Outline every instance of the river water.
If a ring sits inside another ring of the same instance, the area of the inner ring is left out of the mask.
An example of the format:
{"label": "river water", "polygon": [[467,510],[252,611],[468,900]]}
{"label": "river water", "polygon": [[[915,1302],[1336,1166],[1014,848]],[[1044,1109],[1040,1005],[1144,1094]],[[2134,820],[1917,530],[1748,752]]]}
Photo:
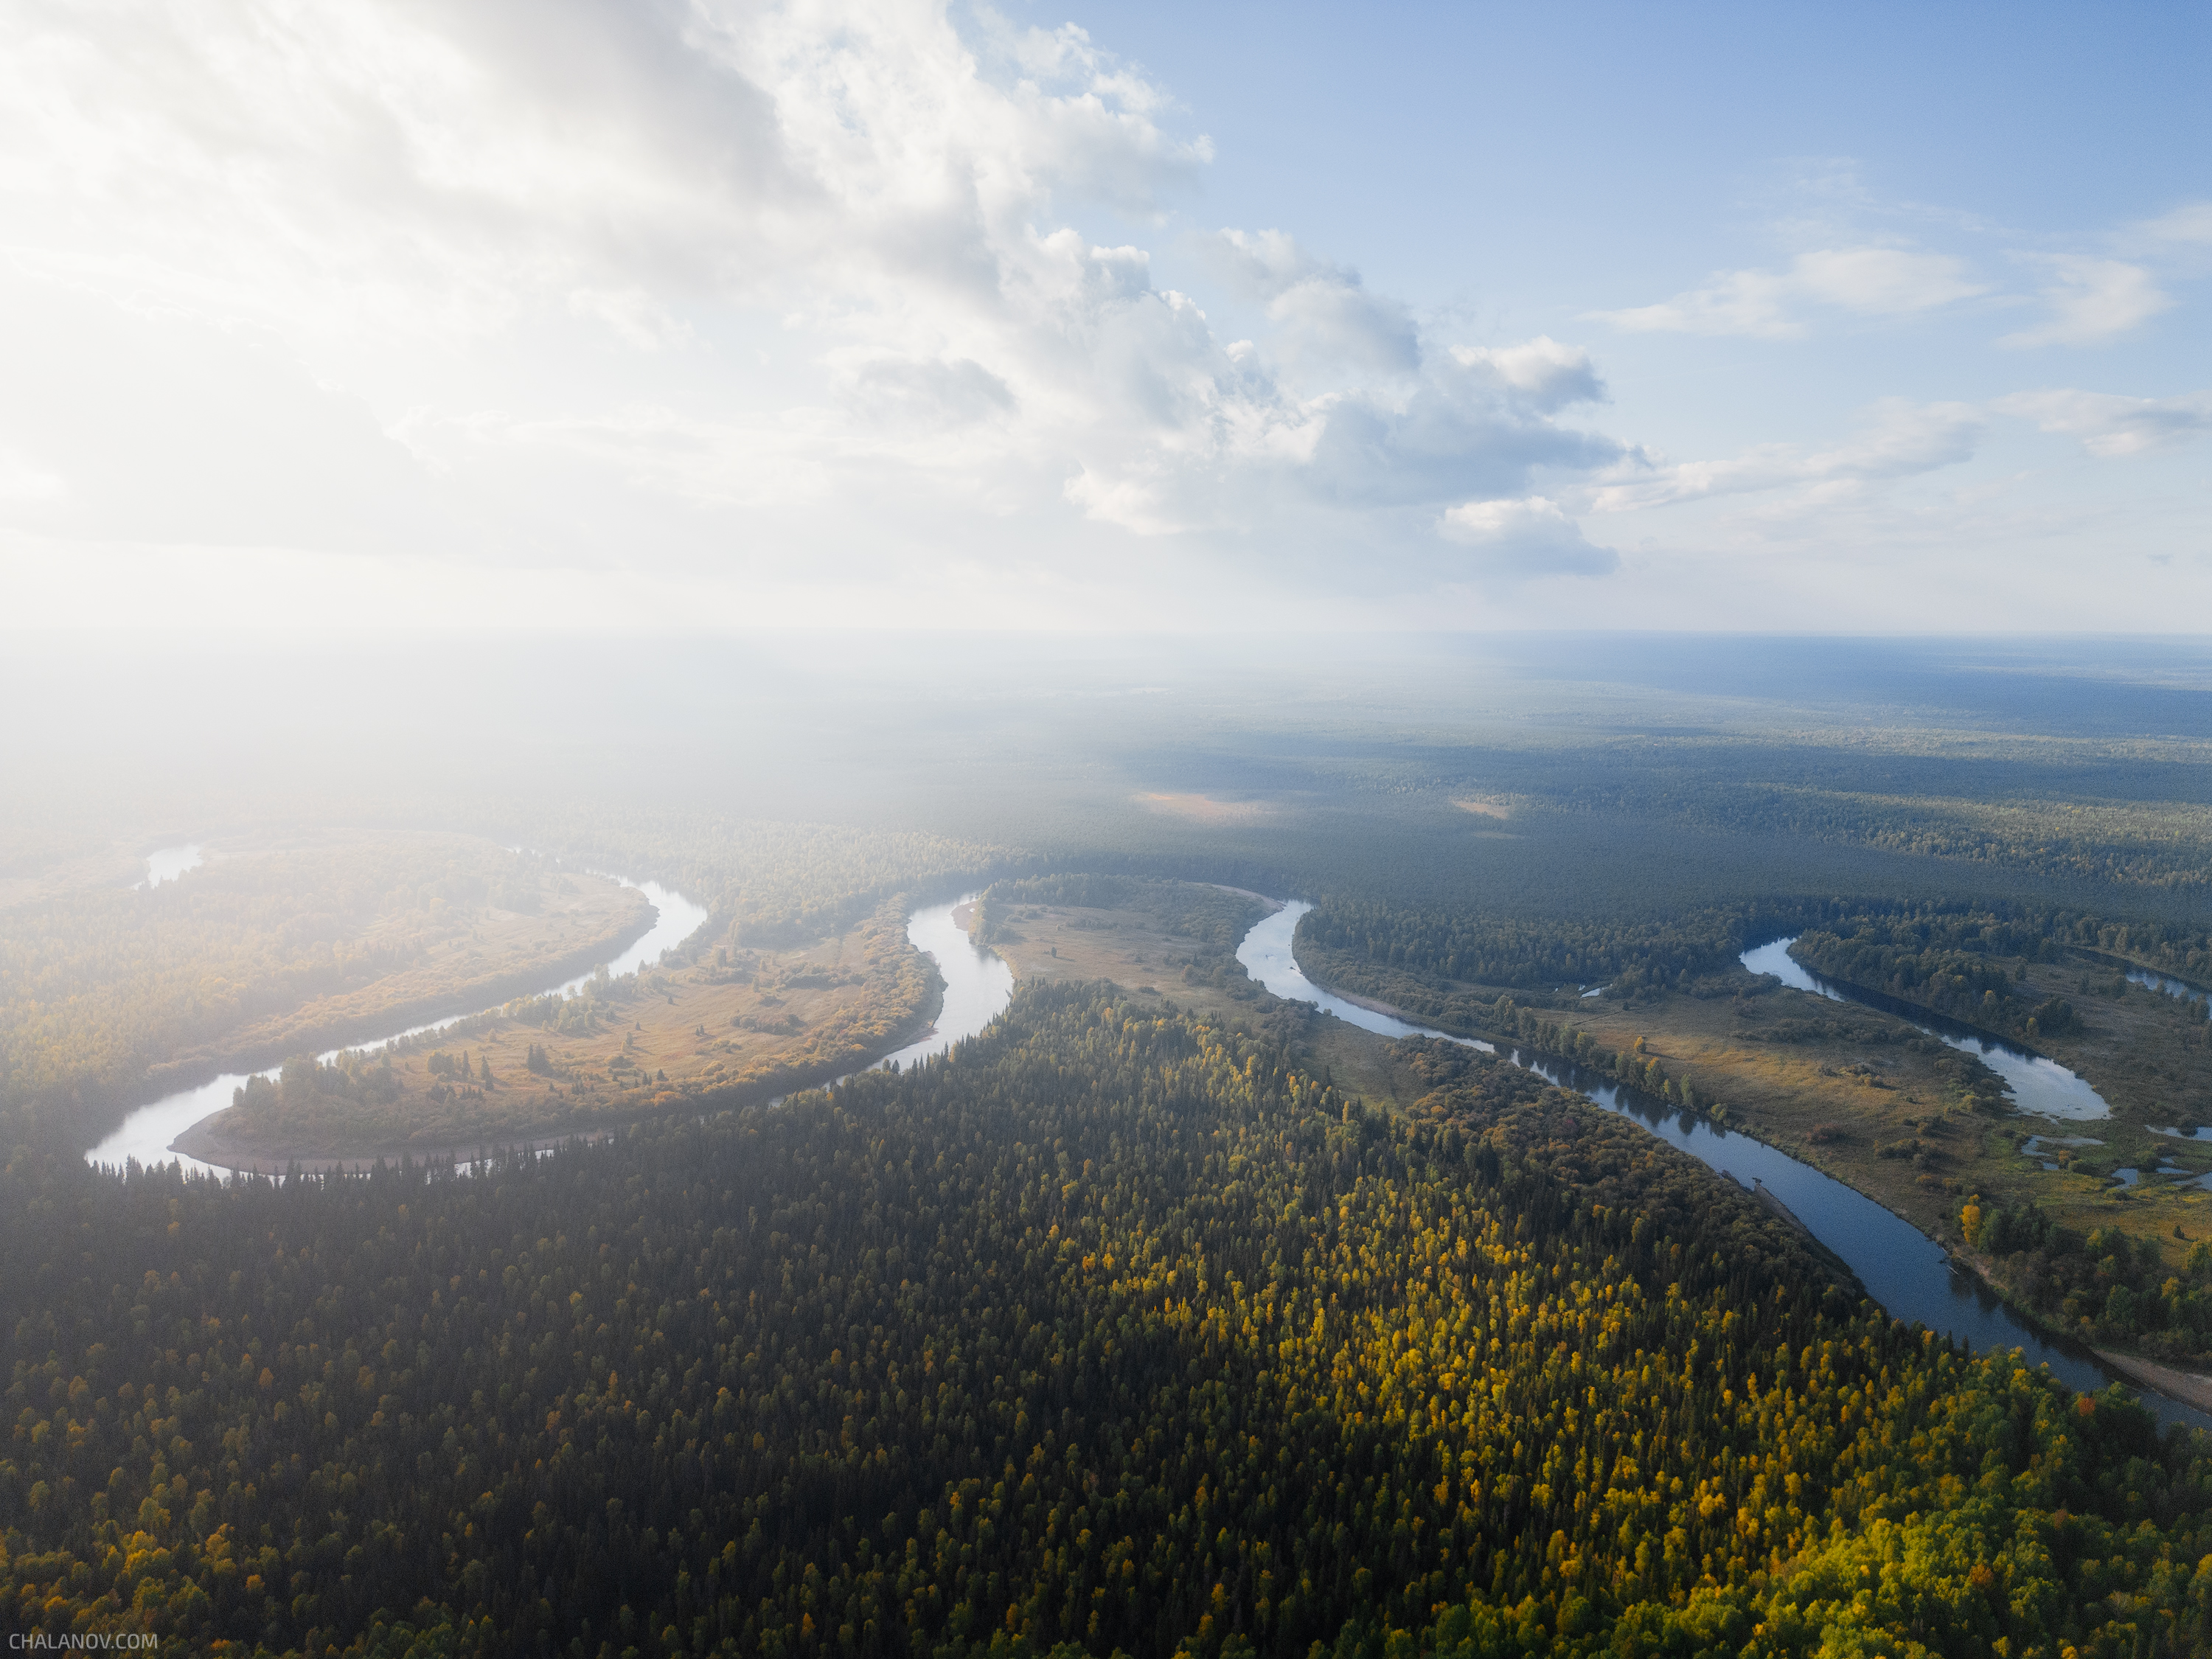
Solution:
{"label": "river water", "polygon": [[[226,1177],[230,1172],[171,1150],[171,1143],[201,1119],[229,1108],[234,1094],[254,1073],[222,1075],[204,1084],[180,1091],[132,1111],[115,1131],[84,1155],[89,1164],[116,1168],[134,1158],[143,1166],[174,1161],[193,1172]],[[706,908],[657,883],[633,881],[614,874],[606,878],[641,890],[658,912],[650,931],[605,963],[611,975],[620,975],[658,963],[663,951],[683,942],[708,919]],[[319,1057],[326,1061],[344,1052],[372,1052],[403,1038],[434,1032],[475,1016],[470,1013],[451,1016],[396,1031],[372,1042],[325,1052]],[[538,994],[572,994],[592,980],[596,968]]]}
{"label": "river water", "polygon": [[[1765,1187],[1856,1273],[1870,1295],[1894,1316],[1916,1321],[1984,1351],[2018,1349],[2074,1389],[2094,1389],[2114,1380],[2127,1382],[2163,1422],[2212,1429],[2212,1418],[2109,1372],[2085,1349],[2049,1339],[2019,1318],[1917,1229],[1857,1191],[1765,1144],[1718,1127],[1557,1057],[1507,1046],[1502,1057],[1645,1127],[1747,1188]],[[944,1005],[930,1033],[877,1062],[904,1066],[941,1054],[988,1025],[1009,1005],[1014,983],[1010,964],[976,945],[951,917],[971,896],[915,912],[908,937],[934,960],[945,984]],[[1253,978],[1278,997],[1316,1004],[1329,1014],[1385,1037],[1431,1036],[1498,1054],[1498,1045],[1432,1030],[1361,1006],[1314,986],[1299,968],[1292,951],[1296,925],[1311,905],[1292,900],[1249,929],[1236,954]],[[181,1162],[188,1168],[219,1176],[228,1173],[168,1151],[168,1143],[203,1116],[226,1109],[244,1073],[178,1093],[133,1113],[118,1130],[86,1155],[93,1164]],[[617,974],[651,963],[706,920],[705,909],[655,884],[624,883],[640,887],[660,910],[654,928],[608,965]],[[1766,948],[1745,955],[1753,971],[1780,971],[1764,965]],[[1804,981],[1813,978],[1784,955],[1780,958]],[[573,990],[592,976],[585,974],[556,989]],[[1797,987],[1832,996],[1820,983]],[[441,1029],[451,1019],[411,1031]]]}
{"label": "river water", "polygon": [[2203,1003],[2212,1002],[2212,994],[2191,983],[2147,969],[2130,969],[2124,975],[2129,981],[2184,1000]]}
{"label": "river water", "polygon": [[1983,1351],[2021,1350],[2029,1364],[2046,1364],[2059,1380],[2077,1389],[2098,1389],[2110,1381],[2124,1381],[2163,1422],[2212,1429],[2212,1417],[2109,1371],[2085,1348],[2051,1340],[2014,1313],[1916,1227],[1847,1185],[1759,1141],[1725,1129],[1558,1057],[1441,1032],[1360,1006],[1316,988],[1297,965],[1292,949],[1297,920],[1313,907],[1295,900],[1256,924],[1240,945],[1237,957],[1254,978],[1279,997],[1312,1003],[1359,1028],[1393,1038],[1422,1035],[1483,1049],[1580,1094],[1603,1109],[1632,1118],[1667,1141],[1749,1188],[1761,1185],[1797,1217],[1817,1239],[1852,1269],[1871,1296],[1895,1317],[1917,1322]]}
{"label": "river water", "polygon": [[1741,962],[1751,973],[1772,975],[1787,985],[1835,1001],[1856,1003],[1899,1017],[1955,1049],[1974,1055],[2008,1082],[2020,1111],[2073,1121],[2090,1121],[2110,1116],[2110,1106],[2086,1080],[2056,1061],[1898,999],[1830,979],[1809,971],[1788,954],[1795,935],[1777,939],[1741,954]]}
{"label": "river water", "polygon": [[147,875],[133,886],[140,890],[150,889],[180,877],[203,862],[203,848],[198,843],[158,848],[146,855]]}
{"label": "river water", "polygon": [[909,920],[907,934],[913,944],[933,959],[945,982],[944,1005],[929,1034],[884,1057],[878,1066],[906,1066],[948,1052],[954,1043],[982,1030],[1006,1007],[1012,998],[1014,977],[1009,963],[975,945],[967,932],[953,921],[953,912],[979,896],[970,893],[951,902],[917,910]]}

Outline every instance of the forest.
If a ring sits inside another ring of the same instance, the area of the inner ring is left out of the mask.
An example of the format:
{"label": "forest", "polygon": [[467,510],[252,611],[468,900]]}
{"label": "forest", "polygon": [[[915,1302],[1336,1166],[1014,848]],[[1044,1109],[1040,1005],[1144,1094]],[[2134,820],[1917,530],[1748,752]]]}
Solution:
{"label": "forest", "polygon": [[[1541,992],[1612,982],[1623,995],[1645,986],[1681,985],[1724,969],[1742,950],[1786,932],[1799,934],[1796,954],[1818,971],[1913,1000],[1972,1023],[1986,1001],[1993,1014],[2015,980],[2001,959],[2053,962],[2071,951],[2096,953],[2119,965],[2136,964],[2188,978],[2212,978],[2212,932],[2143,917],[2119,921],[2069,908],[2014,903],[1995,906],[1957,899],[1879,902],[1779,894],[1650,919],[1540,919],[1459,908],[1431,910],[1354,898],[1327,898],[1301,921],[1297,943],[1339,973],[1368,973]],[[2034,1010],[2006,1008],[1996,1030],[2022,1033]]]}
{"label": "forest", "polygon": [[[735,945],[787,947],[840,931],[869,916],[883,902],[904,893],[947,898],[1016,866],[1033,862],[1035,856],[1012,847],[910,830],[744,817],[709,811],[580,806],[571,802],[529,815],[530,833],[560,848],[570,860],[661,880],[707,907]],[[514,808],[486,806],[478,810],[505,826]]]}
{"label": "forest", "polygon": [[[2076,1032],[2082,1023],[2078,1011],[2062,997],[2022,994],[2032,963],[2064,961],[2070,949],[2100,954],[2121,967],[2132,962],[2185,975],[2204,976],[2212,960],[2205,935],[2113,925],[2092,916],[2058,915],[2005,916],[1976,909],[1900,907],[1887,915],[1856,914],[1801,935],[1792,951],[1806,965],[1823,974],[1901,998],[1987,1030],[2029,1042]],[[2080,983],[2082,996],[2109,994],[2117,978],[2124,996],[2124,976],[2108,966]]]}
{"label": "forest", "polygon": [[1406,1119],[1371,1113],[1304,1068],[1295,1018],[1257,1035],[1128,1006],[1109,986],[1027,986],[1006,1019],[947,1058],[757,1110],[648,1126],[477,1177],[404,1166],[361,1178],[216,1183],[163,1172],[118,1176],[23,1149],[0,1171],[0,1309],[12,1437],[0,1468],[0,1600],[26,1632],[149,1630],[198,1652],[400,1654],[1342,1655],[1973,1653],[2120,1656],[2197,1650],[2212,1606],[2212,1460],[2115,1392],[2076,1397],[2002,1354],[1975,1357],[1883,1316],[1742,1193],[1626,1124],[1480,1054],[1432,1044],[1419,1057],[1431,1089]]}
{"label": "forest", "polygon": [[1961,1208],[1959,1223],[1964,1241],[1989,1265],[1994,1282],[2048,1322],[2100,1345],[2132,1347],[2154,1358],[2201,1368],[2212,1355],[2212,1242],[2198,1239],[2191,1247],[2180,1273],[2167,1264],[2154,1241],[2136,1239],[2117,1226],[2082,1231],[2061,1225],[2032,1202],[2009,1206],[1983,1205],[1978,1196]]}
{"label": "forest", "polygon": [[[2193,1217],[2111,1191],[2198,1073],[2202,1019],[2171,1049],[2136,1041],[2180,1006],[2115,983],[2132,966],[2212,981],[2203,902],[2212,762],[2181,692],[2156,702],[2160,738],[2094,676],[2043,684],[2027,730],[2020,681],[1905,707],[1887,678],[1844,712],[1806,703],[1796,648],[1759,701],[1652,692],[1620,641],[1574,684],[1553,641],[1509,672],[1424,659],[1371,698],[1325,641],[1214,681],[976,653],[973,680],[910,696],[895,653],[733,654],[713,708],[661,664],[634,660],[580,699],[564,657],[557,721],[486,719],[442,747],[412,720],[313,769],[182,767],[122,786],[58,773],[1,812],[0,1339],[0,1631],[151,1634],[187,1654],[847,1659],[1442,1659],[1700,1654],[2142,1659],[2212,1650],[2212,1441],[2156,1425],[2122,1389],[2077,1396],[2021,1362],[1899,1324],[1741,1188],[1537,1078],[1455,1045],[1415,1042],[1348,1065],[1349,1028],[1266,996],[1232,958],[1258,903],[1201,883],[1313,901],[1297,951],[1315,980],[1564,1059],[1863,1179],[2051,1326],[2186,1364],[2212,1358],[2212,1269]],[[501,988],[462,1026],[326,1066],[304,1052],[235,1103],[268,1136],[386,1129],[402,1145],[589,1130],[546,1155],[217,1182],[84,1166],[88,1133],[169,1065],[327,998],[377,1000],[396,971],[461,969],[499,914],[569,945],[502,870],[659,879],[708,907],[711,922],[655,967],[556,1000]],[[1835,969],[2063,1054],[2142,1048],[2157,1062],[2108,1145],[2039,1153],[1988,1070],[1872,1010],[1836,1013],[1741,971],[1737,952],[1787,932]],[[902,910],[985,887],[975,935],[1043,971],[984,1035],[916,1069],[849,1076],[928,1018],[933,992]],[[368,823],[349,846],[465,831],[483,863],[380,854],[249,869],[238,824]],[[155,893],[124,893],[114,867],[160,825],[231,853]],[[1792,1115],[1732,1086],[1755,1072]]]}

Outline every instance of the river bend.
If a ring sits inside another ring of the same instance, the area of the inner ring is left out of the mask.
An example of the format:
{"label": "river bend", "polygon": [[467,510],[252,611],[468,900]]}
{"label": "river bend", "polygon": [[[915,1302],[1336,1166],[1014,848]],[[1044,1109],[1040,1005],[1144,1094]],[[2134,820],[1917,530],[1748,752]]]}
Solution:
{"label": "river bend", "polygon": [[1292,900],[1251,928],[1237,956],[1254,978],[1279,997],[1316,1004],[1326,1012],[1387,1037],[1423,1036],[1483,1049],[1583,1096],[1601,1109],[1630,1118],[1747,1188],[1765,1188],[1856,1273],[1870,1295],[1893,1316],[1915,1322],[1984,1351],[2022,1350],[2029,1362],[2047,1364],[2060,1381],[2076,1389],[2094,1390],[2114,1380],[2125,1382],[2163,1422],[2212,1429],[2212,1417],[2107,1370],[2086,1348],[2051,1338],[2017,1315],[1913,1225],[1858,1191],[1778,1150],[1553,1055],[1442,1032],[1362,1006],[1315,987],[1295,963],[1295,927],[1311,904]]}
{"label": "river bend", "polygon": [[2110,1105],[2083,1078],[2047,1057],[1899,999],[1813,973],[1788,954],[1796,938],[1793,934],[1743,952],[1740,960],[1747,971],[1774,975],[1787,986],[1835,1001],[1854,1003],[1893,1015],[1955,1049],[1974,1055],[2007,1082],[2020,1111],[2081,1122],[2110,1116]]}
{"label": "river bend", "polygon": [[[117,1168],[133,1159],[144,1166],[174,1162],[192,1172],[226,1178],[231,1172],[173,1151],[171,1144],[194,1124],[231,1106],[234,1093],[253,1075],[273,1075],[274,1067],[258,1073],[225,1074],[204,1084],[174,1092],[130,1113],[118,1128],[84,1154],[88,1164]],[[657,963],[664,951],[681,943],[708,920],[705,908],[662,885],[611,875],[606,878],[642,891],[657,912],[649,931],[601,965],[615,976]],[[434,1032],[476,1016],[481,1010],[404,1028],[369,1042],[326,1052],[319,1057],[326,1062],[346,1052],[373,1052],[403,1038]],[[599,970],[599,966],[535,994],[571,994],[590,981]]]}

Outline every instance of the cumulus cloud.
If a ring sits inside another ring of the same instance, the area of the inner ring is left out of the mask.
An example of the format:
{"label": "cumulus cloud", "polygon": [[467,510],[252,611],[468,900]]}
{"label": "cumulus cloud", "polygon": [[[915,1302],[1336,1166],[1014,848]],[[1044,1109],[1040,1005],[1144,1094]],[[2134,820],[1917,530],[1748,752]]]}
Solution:
{"label": "cumulus cloud", "polygon": [[1285,233],[1272,229],[1253,233],[1231,228],[1221,231],[1213,245],[1217,264],[1237,290],[1261,303],[1281,332],[1283,348],[1296,363],[1328,369],[1346,367],[1387,374],[1414,373],[1420,362],[1419,332],[1404,305],[1365,289],[1357,272],[1313,257]]}
{"label": "cumulus cloud", "polygon": [[1454,362],[1470,373],[1494,380],[1517,403],[1546,416],[1578,403],[1607,401],[1608,394],[1587,352],[1540,336],[1521,344],[1496,349],[1455,346],[1450,354]]}
{"label": "cumulus cloud", "polygon": [[2044,322],[2001,337],[1997,343],[2014,349],[2055,344],[2095,344],[2123,335],[2172,305],[2145,268],[2123,261],[2071,256],[2037,256],[2033,261],[2047,270],[2051,278],[2039,294],[2049,312]]}
{"label": "cumulus cloud", "polygon": [[849,378],[849,395],[854,404],[878,417],[903,424],[939,422],[962,425],[1015,412],[1016,400],[1005,380],[972,360],[910,360],[876,357],[855,365]]}
{"label": "cumulus cloud", "polygon": [[1901,316],[1919,313],[1987,292],[1986,287],[1968,278],[1964,263],[1952,257],[1884,246],[1860,246],[1814,251],[1799,255],[1787,270],[1749,270],[1717,273],[1704,285],[1655,305],[1590,313],[1624,330],[1787,338],[1806,333],[1805,311],[1808,306],[1823,306],[1867,316]]}
{"label": "cumulus cloud", "polygon": [[1447,539],[1473,550],[1473,558],[1462,572],[1466,575],[1517,578],[1546,575],[1604,575],[1619,568],[1620,556],[1614,550],[1591,544],[1574,520],[1554,501],[1538,495],[1523,498],[1470,501],[1451,507],[1443,515],[1441,531]]}
{"label": "cumulus cloud", "polygon": [[1663,465],[1642,476],[1602,484],[1589,492],[1590,511],[1613,513],[1667,506],[1716,496],[1791,489],[1806,501],[1832,501],[1859,494],[1867,485],[1926,473],[1972,459],[1987,422],[1981,410],[1965,404],[1914,404],[1899,400],[1876,404],[1868,428],[1852,441],[1821,451],[1781,444],[1759,446],[1730,459]]}
{"label": "cumulus cloud", "polygon": [[2212,392],[2168,398],[2140,398],[2072,389],[2051,389],[2009,395],[1995,400],[1992,405],[1997,411],[2033,421],[2044,431],[2076,438],[2089,453],[2102,458],[2119,458],[2173,447],[2212,431]]}
{"label": "cumulus cloud", "polygon": [[984,534],[992,522],[1051,511],[1112,533],[1204,536],[1224,559],[1395,537],[1410,568],[1442,556],[1437,514],[1453,502],[1513,501],[1622,460],[1623,445],[1552,418],[1605,393],[1587,354],[1548,339],[1455,352],[1401,304],[1279,230],[1220,232],[1212,255],[1268,323],[1256,341],[1224,340],[1194,300],[1158,280],[1146,248],[1095,244],[1072,225],[1086,203],[1156,219],[1211,158],[1162,89],[1074,27],[1030,29],[982,11],[963,35],[941,3],[712,0],[369,0],[350,6],[207,0],[185,15],[136,0],[101,9],[29,0],[0,14],[0,253],[15,331],[40,335],[0,389],[0,452],[40,458],[0,467],[0,507],[54,532],[374,550],[380,537],[418,555],[617,566],[647,545],[665,566],[735,573],[810,558],[1086,560],[1066,538]]}

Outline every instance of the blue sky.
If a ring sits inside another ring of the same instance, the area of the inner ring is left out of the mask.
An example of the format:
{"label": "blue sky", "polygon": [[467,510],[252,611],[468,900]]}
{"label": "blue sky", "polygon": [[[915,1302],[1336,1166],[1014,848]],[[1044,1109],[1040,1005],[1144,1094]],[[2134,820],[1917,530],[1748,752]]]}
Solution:
{"label": "blue sky", "polygon": [[167,627],[182,617],[354,628],[1246,627],[2201,631],[2212,607],[2212,26],[2201,9],[1118,6],[598,3],[599,0],[85,9],[32,1],[0,24],[0,579],[24,624]]}

